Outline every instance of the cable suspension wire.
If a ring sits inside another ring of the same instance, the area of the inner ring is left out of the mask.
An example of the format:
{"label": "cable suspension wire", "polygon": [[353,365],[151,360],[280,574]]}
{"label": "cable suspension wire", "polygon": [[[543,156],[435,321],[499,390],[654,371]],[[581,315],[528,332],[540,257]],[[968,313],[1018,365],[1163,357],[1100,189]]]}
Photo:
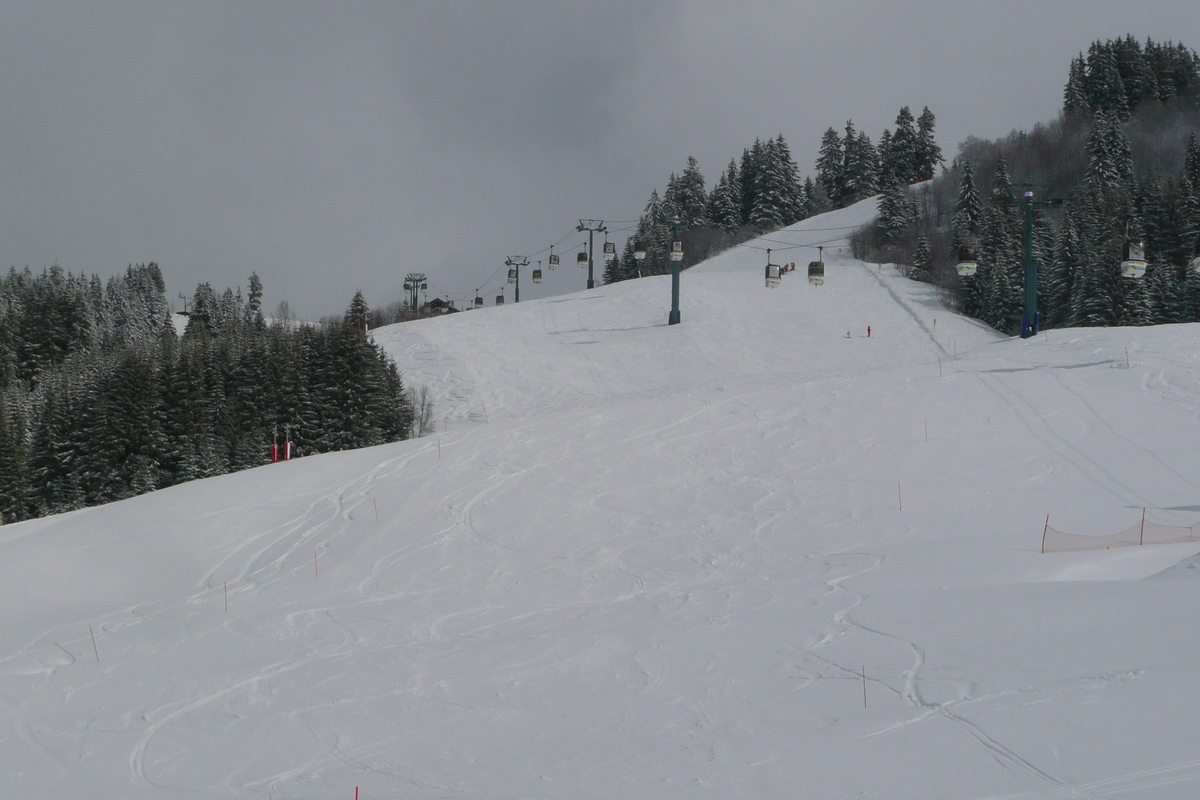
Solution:
{"label": "cable suspension wire", "polygon": [[[769,248],[756,245],[745,242],[734,246],[761,251],[766,251],[779,252],[802,248],[817,249],[834,242],[840,242],[845,240],[841,237],[834,238],[812,243],[793,243],[786,246]],[[763,241],[771,241],[773,240],[759,239]]]}

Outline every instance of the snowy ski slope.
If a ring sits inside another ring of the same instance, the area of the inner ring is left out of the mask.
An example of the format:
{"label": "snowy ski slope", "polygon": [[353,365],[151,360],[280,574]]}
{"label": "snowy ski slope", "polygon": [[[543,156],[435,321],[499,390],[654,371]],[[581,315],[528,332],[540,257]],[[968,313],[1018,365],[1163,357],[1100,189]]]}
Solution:
{"label": "snowy ski slope", "polygon": [[[438,434],[417,441],[293,461],[0,530],[0,796],[52,798],[347,798],[516,798],[1009,798],[1194,798],[1200,790],[1200,619],[1195,544],[1047,555],[1038,553],[1045,518],[1071,533],[1112,534],[1141,518],[1188,526],[1200,518],[1197,327],[1055,331],[1028,341],[1008,339],[944,309],[929,288],[853,259],[832,240],[873,213],[870,202],[772,233],[770,247],[828,242],[826,285],[811,288],[800,271],[765,290],[762,250],[738,247],[682,275],[682,325],[666,327],[670,278],[648,278],[586,292],[381,329],[374,335],[398,360],[408,382],[429,385],[437,398]],[[813,250],[779,252],[802,267]]]}

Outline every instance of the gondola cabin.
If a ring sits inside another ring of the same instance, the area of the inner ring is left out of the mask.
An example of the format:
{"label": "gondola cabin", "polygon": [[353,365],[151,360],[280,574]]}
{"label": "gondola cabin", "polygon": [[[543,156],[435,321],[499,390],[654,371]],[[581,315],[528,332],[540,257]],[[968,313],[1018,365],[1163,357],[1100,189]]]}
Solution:
{"label": "gondola cabin", "polygon": [[532,281],[535,283],[541,283],[543,275],[541,268],[537,268],[532,271]]}
{"label": "gondola cabin", "polygon": [[474,299],[474,308],[478,309],[483,307],[484,303],[482,296],[476,296]]}
{"label": "gondola cabin", "polygon": [[808,264],[808,279],[810,284],[815,285],[823,285],[824,282],[825,268],[823,261],[815,261]]}
{"label": "gondola cabin", "polygon": [[548,258],[548,267],[553,270],[559,266],[560,262],[560,257],[556,254],[551,253]]}
{"label": "gondola cabin", "polygon": [[605,242],[603,248],[603,257],[606,262],[613,261],[616,257],[616,252],[615,243]]}
{"label": "gondola cabin", "polygon": [[781,275],[781,270],[780,265],[769,263],[766,265],[765,278],[767,288],[775,288],[780,285]]}
{"label": "gondola cabin", "polygon": [[498,306],[504,305],[505,299],[503,294],[498,294],[495,299],[495,305]]}
{"label": "gondola cabin", "polygon": [[515,283],[517,279],[517,268],[510,268],[508,271],[508,283]]}
{"label": "gondola cabin", "polygon": [[958,254],[958,258],[956,266],[959,276],[964,277],[972,276],[976,274],[978,266],[975,249],[971,247],[964,246],[959,248]]}
{"label": "gondola cabin", "polygon": [[577,265],[580,267],[587,267],[588,263],[588,259],[586,251],[580,251],[577,255]]}
{"label": "gondola cabin", "polygon": [[1121,277],[1137,279],[1144,276],[1147,265],[1143,242],[1125,242],[1121,267]]}

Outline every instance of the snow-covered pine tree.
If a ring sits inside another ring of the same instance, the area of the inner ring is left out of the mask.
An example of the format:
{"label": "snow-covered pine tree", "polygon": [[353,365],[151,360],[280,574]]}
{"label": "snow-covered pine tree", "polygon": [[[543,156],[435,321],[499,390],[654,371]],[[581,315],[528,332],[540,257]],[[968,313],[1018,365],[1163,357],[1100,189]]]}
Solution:
{"label": "snow-covered pine tree", "polygon": [[962,246],[976,246],[982,217],[982,200],[975,181],[973,166],[971,160],[965,160],[960,163],[960,176],[958,197],[953,220],[952,245],[957,254],[957,249]]}
{"label": "snow-covered pine tree", "polygon": [[26,452],[28,428],[26,415],[27,399],[21,388],[15,387],[0,393],[0,525],[25,519],[28,515],[28,495],[29,483],[26,473]]}
{"label": "snow-covered pine tree", "polygon": [[791,224],[803,218],[805,202],[804,191],[799,179],[798,167],[781,132],[775,138],[775,158],[781,181],[780,191],[784,194],[786,202],[784,208],[785,224]]}
{"label": "snow-covered pine tree", "polygon": [[1189,135],[1189,140],[1186,149],[1183,173],[1183,177],[1187,179],[1193,188],[1200,187],[1200,145],[1197,140],[1197,134],[1193,132]]}
{"label": "snow-covered pine tree", "polygon": [[915,125],[915,120],[908,106],[904,106],[900,111],[895,121],[895,130],[892,136],[889,149],[890,161],[887,168],[901,185],[906,186],[918,181],[918,137]]}
{"label": "snow-covered pine tree", "polygon": [[841,195],[837,202],[840,207],[844,207],[874,195],[878,191],[877,182],[878,169],[877,154],[867,135],[855,131],[852,121],[848,121],[842,147],[843,157]]}
{"label": "snow-covered pine tree", "polygon": [[775,139],[770,139],[762,148],[762,155],[757,169],[750,223],[755,231],[763,233],[775,230],[793,221],[792,198],[787,182],[787,176],[782,156]]}
{"label": "snow-covered pine tree", "polygon": [[674,202],[683,229],[705,227],[709,224],[705,213],[707,202],[705,180],[698,168],[698,161],[690,155],[684,171],[678,180]]}
{"label": "snow-covered pine tree", "polygon": [[602,277],[602,284],[607,285],[615,283],[625,279],[623,272],[623,265],[619,256],[606,262]]}
{"label": "snow-covered pine tree", "polygon": [[938,167],[944,160],[941,147],[937,144],[934,131],[936,123],[936,117],[926,105],[917,121],[917,139],[916,176],[918,181],[928,180],[933,178]]}
{"label": "snow-covered pine tree", "polygon": [[343,318],[343,324],[350,330],[359,335],[365,335],[370,314],[370,310],[361,290],[357,290],[354,295],[348,308]]}
{"label": "snow-covered pine tree", "polygon": [[878,224],[886,243],[890,245],[895,245],[899,243],[913,222],[910,212],[909,198],[906,188],[895,182],[885,190],[879,203],[878,216]]}
{"label": "snow-covered pine tree", "polygon": [[681,202],[681,190],[679,177],[673,172],[669,176],[667,185],[662,197],[662,212],[665,217],[682,221]]}
{"label": "snow-covered pine tree", "polygon": [[859,183],[857,193],[862,200],[879,193],[880,189],[878,178],[880,168],[877,151],[865,131],[860,131],[858,135],[858,143],[857,148],[862,166],[862,178]]}
{"label": "snow-covered pine tree", "polygon": [[840,207],[840,200],[843,194],[843,168],[845,157],[841,138],[836,130],[830,127],[823,135],[816,164],[817,177],[816,182],[832,207]]}
{"label": "snow-covered pine tree", "polygon": [[889,129],[885,128],[876,147],[880,166],[878,178],[879,186],[886,188],[896,181],[896,172],[893,162],[891,143],[892,135]]}
{"label": "snow-covered pine tree", "polygon": [[805,201],[805,218],[811,217],[832,210],[831,202],[811,176],[806,176],[803,188]]}
{"label": "snow-covered pine tree", "polygon": [[1089,50],[1087,61],[1088,80],[1087,85],[1089,107],[1098,112],[1103,111],[1119,121],[1126,121],[1130,115],[1130,108],[1113,51],[1096,41]]}
{"label": "snow-covered pine tree", "polygon": [[742,204],[742,224],[749,225],[755,198],[755,193],[758,180],[757,175],[763,155],[763,145],[760,139],[756,139],[752,147],[743,151],[739,172],[741,186]]}
{"label": "snow-covered pine tree", "polygon": [[1011,183],[1005,158],[1000,153],[993,169],[991,200],[984,206],[980,224],[978,254],[980,270],[985,275],[984,312],[982,319],[1002,331],[1009,331],[1020,317],[1023,307],[1023,235],[1021,219],[1011,206]]}
{"label": "snow-covered pine tree", "polygon": [[1089,108],[1087,96],[1085,92],[1086,72],[1084,56],[1080,53],[1076,58],[1072,59],[1064,92],[1063,105],[1063,112],[1067,115],[1072,115],[1084,112]]}
{"label": "snow-covered pine tree", "polygon": [[1185,174],[1180,181],[1177,200],[1178,212],[1179,241],[1184,262],[1190,261],[1200,237],[1200,184],[1193,183],[1188,177],[1185,170]]}
{"label": "snow-covered pine tree", "polygon": [[709,197],[706,215],[713,225],[729,233],[735,232],[742,225],[741,202],[741,184],[736,161],[732,159],[721,176]]}
{"label": "snow-covered pine tree", "polygon": [[910,277],[916,280],[926,282],[933,282],[933,267],[932,252],[929,240],[922,234],[917,240],[917,246],[913,261],[912,269]]}
{"label": "snow-covered pine tree", "polygon": [[1040,294],[1039,305],[1042,309],[1045,327],[1061,327],[1068,324],[1072,316],[1071,309],[1072,286],[1078,265],[1079,237],[1073,212],[1067,211],[1057,233],[1053,257],[1041,272],[1039,283]]}
{"label": "snow-covered pine tree", "polygon": [[1055,231],[1047,214],[1041,209],[1035,209],[1032,232],[1032,256],[1038,272],[1037,291],[1037,304],[1044,323],[1050,316],[1051,295],[1045,277],[1052,268],[1055,258]]}

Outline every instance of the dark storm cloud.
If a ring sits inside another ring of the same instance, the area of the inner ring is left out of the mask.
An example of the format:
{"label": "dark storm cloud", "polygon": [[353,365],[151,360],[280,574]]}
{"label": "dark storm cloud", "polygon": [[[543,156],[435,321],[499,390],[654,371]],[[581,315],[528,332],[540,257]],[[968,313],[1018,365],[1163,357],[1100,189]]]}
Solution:
{"label": "dark storm cloud", "polygon": [[[0,34],[0,254],[8,263],[40,269],[56,260],[66,268],[110,274],[132,261],[158,260],[173,294],[204,281],[235,286],[257,269],[272,303],[283,297],[308,316],[339,311],[358,287],[376,304],[394,300],[407,270],[428,272],[434,293],[474,293],[510,254],[536,252],[569,232],[579,217],[635,218],[650,192],[695,154],[709,179],[756,138],[785,134],[803,173],[810,171],[822,130],[852,120],[875,139],[902,105],[930,105],[938,116],[939,139],[949,154],[966,135],[997,136],[1055,115],[1069,59],[1092,40],[1130,33],[1200,46],[1200,26],[1191,3],[1052,2],[758,2],[545,2],[79,4],[7,4]],[[571,265],[521,293],[527,297],[580,289],[583,276]]]}

